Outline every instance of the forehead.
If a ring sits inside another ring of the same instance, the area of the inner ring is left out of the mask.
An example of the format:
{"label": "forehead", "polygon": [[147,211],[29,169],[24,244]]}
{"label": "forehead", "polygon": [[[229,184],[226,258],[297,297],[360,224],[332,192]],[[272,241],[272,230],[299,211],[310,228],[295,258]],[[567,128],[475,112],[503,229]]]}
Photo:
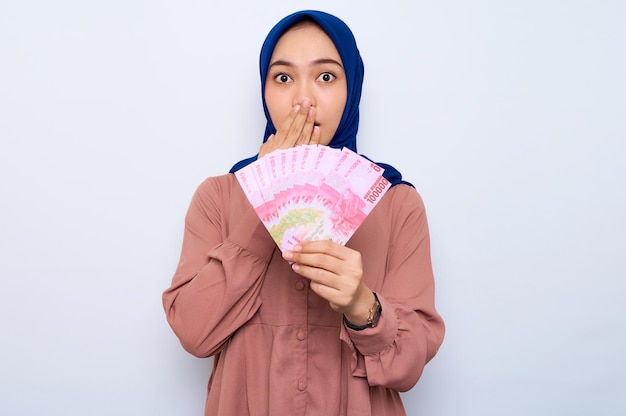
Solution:
{"label": "forehead", "polygon": [[323,55],[326,57],[331,57],[339,60],[340,56],[333,42],[323,29],[315,23],[306,21],[296,24],[287,30],[279,39],[274,49],[272,56],[272,60],[277,59],[283,59],[289,56],[305,58],[310,57],[314,59],[318,58]]}

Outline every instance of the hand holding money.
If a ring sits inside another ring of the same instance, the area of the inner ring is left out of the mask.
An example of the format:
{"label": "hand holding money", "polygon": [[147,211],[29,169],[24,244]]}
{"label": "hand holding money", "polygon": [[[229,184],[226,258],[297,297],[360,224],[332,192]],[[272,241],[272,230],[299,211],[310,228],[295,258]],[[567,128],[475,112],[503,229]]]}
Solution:
{"label": "hand holding money", "polygon": [[293,270],[300,275],[310,280],[310,289],[321,297],[327,300],[334,310],[345,315],[350,322],[357,325],[365,324],[369,309],[374,301],[374,295],[362,280],[363,275],[361,255],[358,251],[327,240],[307,242],[294,246],[292,250],[283,252],[283,257],[292,263]]}

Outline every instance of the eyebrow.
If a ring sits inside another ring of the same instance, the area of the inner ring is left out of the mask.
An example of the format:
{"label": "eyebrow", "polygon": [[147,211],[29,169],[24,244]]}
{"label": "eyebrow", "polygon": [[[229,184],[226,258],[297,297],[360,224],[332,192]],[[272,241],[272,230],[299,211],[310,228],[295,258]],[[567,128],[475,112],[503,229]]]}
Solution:
{"label": "eyebrow", "polygon": [[[333,64],[343,68],[343,65],[339,62],[331,58],[321,58],[315,60],[311,62],[313,64],[311,65]],[[274,66],[279,66],[296,67],[294,66],[296,65],[291,62],[284,60],[278,60],[273,62],[269,65],[269,69],[270,68]]]}

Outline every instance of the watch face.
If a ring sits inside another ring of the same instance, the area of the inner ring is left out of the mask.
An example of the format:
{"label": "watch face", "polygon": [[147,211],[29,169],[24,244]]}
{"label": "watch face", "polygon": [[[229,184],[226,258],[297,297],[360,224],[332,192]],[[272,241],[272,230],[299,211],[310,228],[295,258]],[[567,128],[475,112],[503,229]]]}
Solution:
{"label": "watch face", "polygon": [[368,319],[368,324],[370,327],[374,327],[377,325],[380,318],[381,312],[381,306],[377,298],[376,297],[376,302],[370,317]]}

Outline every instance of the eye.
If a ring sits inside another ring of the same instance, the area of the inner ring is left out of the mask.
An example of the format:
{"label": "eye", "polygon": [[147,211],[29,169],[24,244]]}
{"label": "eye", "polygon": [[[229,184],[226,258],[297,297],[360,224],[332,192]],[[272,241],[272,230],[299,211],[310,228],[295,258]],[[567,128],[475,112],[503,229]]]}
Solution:
{"label": "eye", "polygon": [[319,75],[318,80],[322,82],[327,83],[333,81],[336,77],[335,75],[329,72],[324,72]]}
{"label": "eye", "polygon": [[274,78],[275,81],[282,84],[290,82],[291,80],[290,76],[284,73],[279,73],[281,74],[277,74]]}

